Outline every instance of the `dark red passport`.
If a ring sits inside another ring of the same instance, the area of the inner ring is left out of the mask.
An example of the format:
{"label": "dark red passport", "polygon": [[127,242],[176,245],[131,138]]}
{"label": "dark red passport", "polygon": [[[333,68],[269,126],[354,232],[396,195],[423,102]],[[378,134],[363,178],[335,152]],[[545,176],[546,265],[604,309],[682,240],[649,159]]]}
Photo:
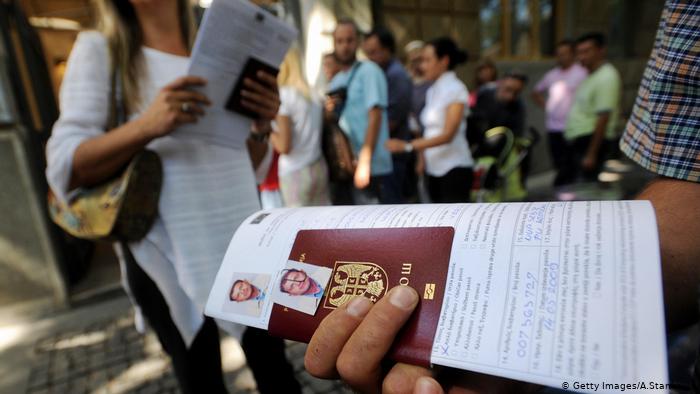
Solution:
{"label": "dark red passport", "polygon": [[392,360],[423,366],[430,367],[430,356],[442,305],[454,233],[453,227],[305,230],[299,231],[288,259],[334,269],[315,316],[310,315],[274,304],[267,330],[273,335],[307,343],[324,317],[356,295],[361,295],[376,301],[385,295],[388,290],[397,285],[407,285],[415,288],[421,298],[418,307],[396,340],[389,355]]}

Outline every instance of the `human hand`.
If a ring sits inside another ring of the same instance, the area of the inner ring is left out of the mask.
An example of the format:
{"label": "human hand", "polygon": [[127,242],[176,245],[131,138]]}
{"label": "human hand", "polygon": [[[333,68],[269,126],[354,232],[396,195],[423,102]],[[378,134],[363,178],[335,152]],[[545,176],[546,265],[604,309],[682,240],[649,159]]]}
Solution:
{"label": "human hand", "polygon": [[597,159],[597,154],[594,152],[588,152],[584,157],[584,158],[581,163],[581,166],[584,171],[589,172],[593,171],[596,169]]}
{"label": "human hand", "polygon": [[402,363],[395,363],[385,375],[382,369],[383,361],[397,334],[408,320],[418,303],[419,297],[415,290],[407,286],[399,285],[390,290],[388,294],[374,305],[366,298],[359,295],[327,316],[321,323],[312,337],[305,355],[305,368],[311,375],[325,379],[335,379],[340,378],[354,390],[361,393],[444,393],[443,385],[449,394],[484,393],[507,393],[514,392],[529,393],[537,390],[538,386],[493,376],[449,368],[429,369]]}
{"label": "human hand", "polygon": [[354,174],[354,184],[357,189],[363,189],[369,186],[371,178],[371,163],[372,153],[369,151],[363,148],[360,152],[358,156],[357,165]]}
{"label": "human hand", "polygon": [[405,152],[406,144],[408,144],[404,141],[399,139],[388,139],[385,143],[385,147],[389,152],[394,153],[400,153]]}
{"label": "human hand", "polygon": [[418,303],[418,295],[414,289],[406,286],[396,286],[374,306],[366,297],[356,297],[327,316],[318,327],[309,344],[305,357],[305,367],[308,372],[317,377],[331,379],[340,377],[355,390],[364,393],[397,392],[411,392],[416,387],[425,387],[433,390],[418,392],[442,393],[440,386],[433,379],[419,379],[423,377],[428,378],[433,375],[429,369],[399,363],[394,366],[385,378],[382,374],[381,363],[399,331],[408,319]]}
{"label": "human hand", "polygon": [[329,120],[333,120],[337,117],[335,111],[342,99],[337,95],[327,95],[324,104],[324,113],[325,119]]}
{"label": "human hand", "polygon": [[327,96],[325,101],[324,103],[324,107],[326,112],[330,113],[334,112],[339,100],[337,96],[331,95],[332,96]]}
{"label": "human hand", "polygon": [[187,89],[192,87],[206,85],[206,80],[202,78],[193,76],[186,76],[177,79],[160,90],[158,94],[146,110],[138,119],[146,135],[150,139],[158,138],[168,134],[180,125],[197,121],[198,117],[204,114],[203,106],[212,104],[207,97],[201,93]]}
{"label": "human hand", "polygon": [[278,113],[280,104],[279,91],[276,77],[264,71],[258,71],[256,75],[256,80],[246,78],[243,82],[244,87],[241,91],[241,105],[257,114],[258,118],[254,121],[253,128],[253,132],[263,133],[269,133],[271,130],[271,122]]}

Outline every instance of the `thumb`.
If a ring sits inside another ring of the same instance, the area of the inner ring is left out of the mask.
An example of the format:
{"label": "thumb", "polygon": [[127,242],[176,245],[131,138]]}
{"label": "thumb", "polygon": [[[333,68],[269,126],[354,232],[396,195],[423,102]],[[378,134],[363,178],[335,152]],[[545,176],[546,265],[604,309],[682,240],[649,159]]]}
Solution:
{"label": "thumb", "polygon": [[445,394],[442,388],[437,381],[436,382],[433,378],[424,376],[417,379],[413,392],[415,394]]}

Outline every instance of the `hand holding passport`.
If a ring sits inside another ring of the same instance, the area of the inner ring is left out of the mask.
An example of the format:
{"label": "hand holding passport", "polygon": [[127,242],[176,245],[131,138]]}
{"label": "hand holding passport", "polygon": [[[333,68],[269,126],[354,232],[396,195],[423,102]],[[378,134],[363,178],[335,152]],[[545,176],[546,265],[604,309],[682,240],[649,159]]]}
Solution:
{"label": "hand holding passport", "polygon": [[[435,388],[435,381],[417,378],[428,374],[426,367],[443,366],[471,379],[486,380],[491,390],[506,381],[498,377],[561,388],[563,382],[598,381],[632,383],[639,378],[661,384],[668,382],[659,254],[653,207],[645,201],[547,202],[487,204],[439,204],[301,208],[261,211],[248,218],[235,233],[216,279],[206,307],[209,316],[268,330],[275,336],[311,343],[306,356],[308,372],[323,377],[339,375],[356,389],[376,391],[384,368],[383,356],[397,363],[384,384],[402,376],[405,383],[424,384]],[[258,287],[234,300],[239,279]],[[522,386],[509,386],[511,391],[521,391]]]}
{"label": "hand holding passport", "polygon": [[[190,124],[179,127],[172,133],[173,137],[191,140],[197,140],[234,149],[245,149],[251,129],[251,120],[271,121],[278,110],[279,102],[275,77],[279,66],[298,33],[293,27],[249,1],[214,0],[204,14],[193,49],[188,74],[203,77],[209,82],[197,90],[211,99],[212,105],[196,125]],[[260,71],[264,71],[268,77],[260,78]],[[254,84],[246,85],[246,80]]]}
{"label": "hand holding passport", "polygon": [[327,315],[356,296],[361,296],[375,302],[384,297],[389,289],[398,285],[410,286],[421,291],[422,299],[391,350],[390,357],[398,361],[429,367],[433,339],[435,335],[444,292],[454,231],[453,227],[426,227],[422,228],[347,229],[299,230],[289,256],[290,260],[300,261],[333,269],[333,275],[326,287],[327,291],[314,316],[274,304],[267,329],[273,335],[308,343],[317,327]]}
{"label": "hand holding passport", "polygon": [[[276,113],[279,106],[279,100],[276,81],[270,78],[276,78],[279,71],[278,69],[250,56],[245,64],[241,73],[226,103],[225,108],[230,111],[236,112],[253,120],[268,119],[272,119]],[[272,106],[276,102],[276,107],[267,111],[267,107]],[[246,81],[251,81],[247,84],[246,85]],[[264,115],[269,112],[269,115]]]}

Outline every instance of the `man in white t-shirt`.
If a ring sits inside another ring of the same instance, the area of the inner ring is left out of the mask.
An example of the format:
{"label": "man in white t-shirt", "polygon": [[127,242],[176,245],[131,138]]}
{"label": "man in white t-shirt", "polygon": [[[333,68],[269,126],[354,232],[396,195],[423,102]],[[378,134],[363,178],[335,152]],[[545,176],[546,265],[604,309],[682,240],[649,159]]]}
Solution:
{"label": "man in white t-shirt", "polygon": [[[546,111],[545,126],[548,132],[548,141],[553,164],[558,171],[563,167],[566,154],[566,143],[563,132],[565,128],[567,117],[573,104],[576,90],[580,84],[588,75],[586,69],[575,61],[575,43],[569,39],[557,43],[556,54],[557,67],[547,72],[533,89],[532,100]],[[558,184],[559,174],[554,184]]]}

